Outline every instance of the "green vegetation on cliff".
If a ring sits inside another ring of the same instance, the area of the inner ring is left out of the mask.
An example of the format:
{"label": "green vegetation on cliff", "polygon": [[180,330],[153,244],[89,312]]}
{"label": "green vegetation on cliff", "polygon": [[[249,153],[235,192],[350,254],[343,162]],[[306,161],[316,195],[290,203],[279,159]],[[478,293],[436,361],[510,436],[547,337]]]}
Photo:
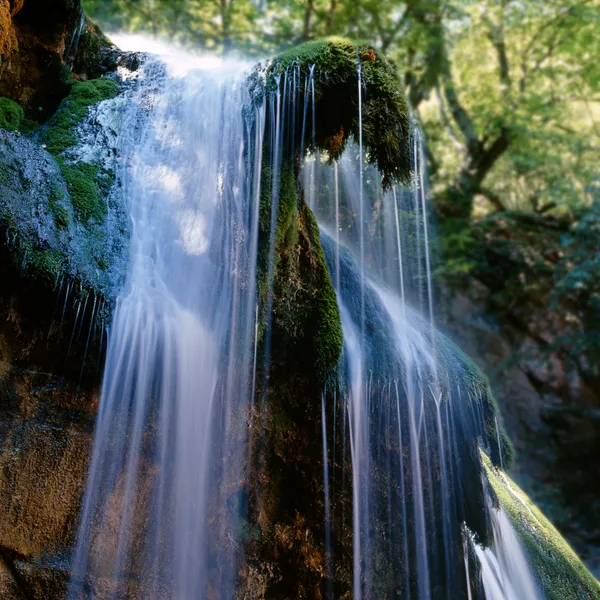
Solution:
{"label": "green vegetation on cliff", "polygon": [[77,143],[76,130],[85,117],[90,106],[115,97],[118,92],[118,86],[115,81],[108,79],[96,79],[84,82],[74,82],[70,93],[50,120],[43,131],[42,138],[49,152],[56,157],[64,177],[75,212],[76,218],[85,223],[91,218],[102,222],[106,212],[106,205],[102,194],[113,180],[112,173],[105,172],[96,164],[73,162],[63,156],[66,151]]}
{"label": "green vegetation on cliff", "polygon": [[543,589],[546,598],[550,600],[587,600],[600,598],[600,584],[586,568],[576,554],[555,528],[512,480],[501,471],[493,467],[488,457],[482,451],[481,456],[488,482],[516,529],[519,537],[525,548],[534,573]]}
{"label": "green vegetation on cliff", "polygon": [[75,130],[85,117],[88,108],[94,104],[114,97],[118,92],[118,85],[113,80],[105,79],[98,79],[84,82],[74,82],[70,93],[60,106],[57,112],[48,123],[42,138],[49,152],[55,155],[60,154],[76,143]]}

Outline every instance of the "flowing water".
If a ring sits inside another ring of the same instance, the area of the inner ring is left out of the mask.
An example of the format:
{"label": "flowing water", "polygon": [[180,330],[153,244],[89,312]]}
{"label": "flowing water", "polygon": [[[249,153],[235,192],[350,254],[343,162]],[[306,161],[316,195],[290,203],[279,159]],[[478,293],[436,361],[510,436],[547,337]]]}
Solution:
{"label": "flowing water", "polygon": [[[502,462],[498,419],[493,415],[494,437],[489,437],[490,408],[469,374],[470,363],[435,329],[429,218],[427,214],[426,182],[419,137],[413,140],[414,185],[382,192],[377,171],[369,167],[360,168],[361,149],[352,147],[334,167],[319,163],[313,178],[318,189],[310,195],[321,200],[314,206],[322,228],[322,239],[340,304],[345,344],[339,386],[341,409],[348,416],[353,484],[354,598],[472,599],[473,593],[462,547],[462,524],[477,521],[482,535],[491,528],[492,548],[476,545],[483,581],[483,595],[489,600],[535,599],[533,579],[525,555],[505,514],[484,505],[480,477],[466,440],[475,440],[489,451],[492,442]],[[513,586],[493,586],[497,578],[515,579]],[[339,427],[331,432],[330,446],[344,433]],[[500,557],[491,570],[489,556]],[[509,555],[515,556],[509,571],[506,567]]]}
{"label": "flowing water", "polygon": [[[234,534],[246,510],[245,486],[258,372],[268,379],[272,301],[268,299],[264,317],[265,337],[258,353],[259,317],[256,288],[262,162],[271,168],[270,234],[266,244],[266,287],[273,287],[281,174],[301,136],[302,155],[307,131],[315,132],[315,89],[319,81],[313,67],[304,78],[296,67],[282,74],[262,107],[251,103],[243,68],[193,69],[178,78],[159,61],[147,60],[129,91],[127,129],[120,142],[121,169],[117,176],[128,206],[132,230],[129,270],[110,328],[101,403],[70,588],[70,598],[123,598],[140,594],[146,598],[233,598],[243,548]],[[366,164],[360,138],[334,166],[312,153],[302,167],[305,196],[321,225],[321,238],[339,302],[345,345],[337,377],[319,399],[323,450],[325,596],[334,598],[332,578],[336,570],[337,495],[352,486],[353,600],[388,598],[423,600],[468,599],[473,595],[463,526],[482,533],[490,521],[494,542],[485,549],[469,537],[479,560],[486,600],[531,600],[527,562],[506,515],[485,505],[480,466],[473,458],[474,440],[488,448],[489,409],[473,380],[470,363],[436,330],[430,252],[431,237],[421,145],[417,135],[412,142],[414,185],[382,191],[377,171]],[[362,120],[362,88],[359,68],[357,91]],[[270,154],[263,157],[263,141]]]}
{"label": "flowing water", "polygon": [[174,77],[161,62],[146,61],[130,94],[128,126],[120,141],[121,171],[118,175],[131,219],[131,251],[126,284],[118,299],[110,331],[99,418],[76,551],[70,597],[126,597],[128,581],[135,580],[144,597],[205,598],[211,585],[224,598],[233,596],[237,549],[229,537],[244,509],[238,492],[245,456],[245,419],[252,375],[255,320],[255,277],[258,205],[254,180],[254,148],[262,148],[262,112],[258,108],[251,121],[244,118],[240,107],[248,102],[243,70],[190,70],[185,77]]}
{"label": "flowing water", "polygon": [[540,600],[540,593],[528,567],[527,559],[508,517],[503,509],[490,508],[489,512],[493,529],[493,544],[487,549],[476,543],[472,542],[477,557],[481,566],[481,576],[487,600],[520,600],[525,599]]}

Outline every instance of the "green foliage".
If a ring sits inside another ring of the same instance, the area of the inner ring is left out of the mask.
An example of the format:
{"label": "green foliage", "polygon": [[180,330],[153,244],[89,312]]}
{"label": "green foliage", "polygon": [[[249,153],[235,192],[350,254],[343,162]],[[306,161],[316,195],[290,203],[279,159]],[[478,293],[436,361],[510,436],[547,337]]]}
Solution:
{"label": "green foliage", "polygon": [[588,571],[568,544],[539,510],[508,476],[494,468],[486,455],[481,453],[484,468],[489,483],[516,529],[520,539],[524,545],[534,573],[543,589],[546,598],[550,600],[587,600],[600,597],[600,584]]}
{"label": "green foliage", "polygon": [[595,378],[600,375],[597,365],[600,364],[600,204],[595,202],[589,211],[580,211],[566,234],[561,237],[560,242],[559,259],[555,265],[552,274],[552,288],[550,292],[550,308],[562,315],[564,325],[554,342],[554,347],[566,347],[570,354],[578,357],[581,366],[587,373],[592,372]]}
{"label": "green foliage", "polygon": [[119,30],[148,33],[154,36],[166,37],[182,44],[212,51],[227,53],[234,49],[249,54],[261,54],[268,48],[256,35],[259,20],[264,15],[261,5],[251,0],[139,0],[133,2],[128,0],[85,0],[83,4],[85,12],[109,31]]}
{"label": "green foliage", "polygon": [[70,197],[77,217],[81,222],[85,223],[91,218],[100,221],[104,220],[106,213],[106,204],[99,194],[97,182],[99,175],[98,165],[83,163],[69,164],[61,163],[61,170],[66,182]]}
{"label": "green foliage", "polygon": [[24,119],[24,113],[21,106],[8,98],[0,98],[0,129],[5,129],[11,131],[15,131],[19,130]]}
{"label": "green foliage", "polygon": [[596,204],[558,217],[522,211],[506,211],[487,216],[468,228],[443,238],[446,254],[454,257],[438,270],[438,277],[455,286],[468,285],[474,277],[489,290],[488,302],[490,310],[534,343],[526,347],[529,355],[522,357],[550,367],[558,356],[567,375],[576,375],[593,395],[598,388],[600,357],[600,264],[600,210]]}

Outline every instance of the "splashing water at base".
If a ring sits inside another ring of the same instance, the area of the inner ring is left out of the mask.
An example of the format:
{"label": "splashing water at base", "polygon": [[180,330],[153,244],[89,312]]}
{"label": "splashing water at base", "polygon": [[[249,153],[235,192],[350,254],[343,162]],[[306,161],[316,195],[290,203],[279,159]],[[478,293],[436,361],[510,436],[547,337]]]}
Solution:
{"label": "splashing water at base", "polygon": [[493,508],[488,499],[488,512],[491,523],[493,535],[493,542],[490,547],[485,548],[478,544],[469,535],[469,540],[475,552],[481,568],[481,577],[485,594],[487,600],[542,600],[540,592],[532,574],[526,556],[507,515],[502,508]]}

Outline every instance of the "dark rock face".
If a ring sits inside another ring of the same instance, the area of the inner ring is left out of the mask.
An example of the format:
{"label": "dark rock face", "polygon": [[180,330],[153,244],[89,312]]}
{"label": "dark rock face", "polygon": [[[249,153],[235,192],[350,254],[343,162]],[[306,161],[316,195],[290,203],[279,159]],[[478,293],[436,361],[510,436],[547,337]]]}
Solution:
{"label": "dark rock face", "polygon": [[89,314],[82,320],[80,336],[74,320],[75,313],[70,306],[62,319],[62,301],[47,280],[24,277],[4,244],[0,253],[0,274],[3,284],[0,296],[0,462],[0,596],[6,598],[58,598],[63,596],[68,578],[68,555],[75,538],[79,509],[87,475],[87,468],[92,446],[93,421],[97,405],[99,339],[91,336],[86,363],[82,363],[89,327]]}
{"label": "dark rock face", "polygon": [[75,539],[79,509],[86,479],[87,468],[92,445],[93,416],[98,396],[89,392],[78,392],[75,387],[56,377],[34,371],[19,369],[3,361],[0,366],[3,371],[0,398],[0,562],[0,596],[7,598],[56,598],[64,596],[68,573],[68,554]]}
{"label": "dark rock face", "polygon": [[8,97],[22,105],[29,116],[44,119],[51,115],[68,92],[70,83],[70,72],[73,67],[75,74],[86,79],[116,66],[116,55],[109,42],[84,17],[79,0],[0,0],[0,97]]}

